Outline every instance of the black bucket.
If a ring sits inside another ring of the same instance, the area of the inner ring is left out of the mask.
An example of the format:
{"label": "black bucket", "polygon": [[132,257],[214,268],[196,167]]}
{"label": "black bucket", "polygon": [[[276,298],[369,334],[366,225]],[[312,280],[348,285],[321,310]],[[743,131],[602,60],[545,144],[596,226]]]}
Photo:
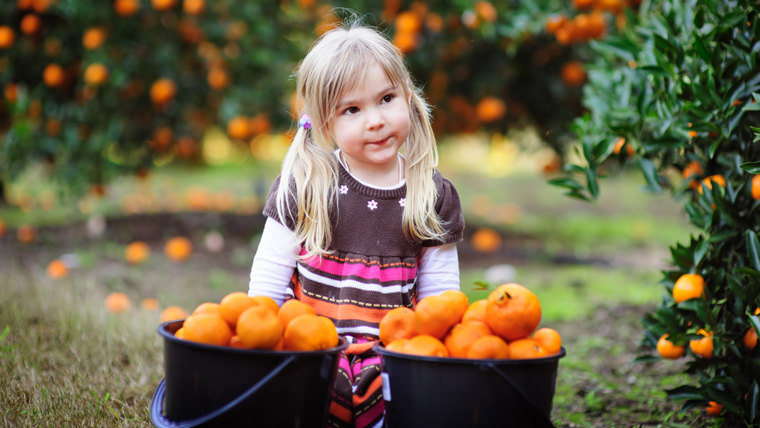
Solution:
{"label": "black bucket", "polygon": [[183,320],[162,323],[157,331],[164,340],[164,355],[165,377],[158,386],[151,404],[151,421],[158,427],[223,427],[246,426],[273,427],[277,426],[298,427],[324,426],[330,400],[330,393],[337,371],[340,353],[349,346],[342,337],[338,346],[327,350],[304,352],[249,350],[206,345],[178,339],[173,334],[182,326]]}
{"label": "black bucket", "polygon": [[556,355],[536,359],[514,360],[499,360],[425,357],[389,351],[376,344],[374,348],[382,357],[382,375],[387,427],[507,427],[529,427],[534,428],[553,427],[550,417],[559,359],[565,356],[564,348]]}

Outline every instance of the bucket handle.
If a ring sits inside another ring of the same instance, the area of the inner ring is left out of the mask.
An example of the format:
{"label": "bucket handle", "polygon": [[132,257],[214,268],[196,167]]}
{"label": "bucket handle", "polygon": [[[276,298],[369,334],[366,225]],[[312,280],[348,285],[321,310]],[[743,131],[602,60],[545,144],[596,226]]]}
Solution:
{"label": "bucket handle", "polygon": [[150,410],[151,420],[156,427],[163,428],[186,428],[197,427],[218,417],[230,410],[243,401],[247,399],[265,385],[296,359],[296,356],[291,355],[255,384],[237,397],[221,407],[205,415],[190,420],[178,421],[174,421],[170,420],[163,415],[163,403],[165,395],[165,378],[160,382],[153,397]]}
{"label": "bucket handle", "polygon": [[553,424],[548,416],[536,406],[532,399],[529,398],[525,391],[506,374],[492,363],[488,363],[485,365],[493,370],[516,392],[519,399],[529,408],[539,424],[536,428],[554,428]]}

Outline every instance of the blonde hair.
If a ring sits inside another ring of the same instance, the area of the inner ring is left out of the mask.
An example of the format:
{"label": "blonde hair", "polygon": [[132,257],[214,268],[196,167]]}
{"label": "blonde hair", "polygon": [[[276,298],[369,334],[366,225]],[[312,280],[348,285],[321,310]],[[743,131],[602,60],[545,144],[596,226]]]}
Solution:
{"label": "blonde hair", "polygon": [[373,64],[380,67],[394,86],[402,89],[405,97],[410,103],[410,130],[408,138],[403,147],[405,158],[405,173],[407,190],[402,226],[407,239],[411,242],[443,239],[446,234],[434,208],[438,192],[432,176],[438,161],[436,142],[430,121],[430,111],[419,90],[414,85],[399,50],[383,35],[374,29],[353,23],[328,31],[319,38],[299,65],[296,72],[298,105],[309,115],[312,125],[310,129],[299,127],[283,163],[280,182],[276,197],[278,214],[283,224],[293,202],[298,207],[294,230],[297,239],[306,249],[305,257],[319,256],[327,253],[332,237],[331,222],[331,207],[337,207],[336,190],[338,179],[338,164],[333,152],[336,148],[329,125],[342,95],[356,87],[366,72],[367,67]]}

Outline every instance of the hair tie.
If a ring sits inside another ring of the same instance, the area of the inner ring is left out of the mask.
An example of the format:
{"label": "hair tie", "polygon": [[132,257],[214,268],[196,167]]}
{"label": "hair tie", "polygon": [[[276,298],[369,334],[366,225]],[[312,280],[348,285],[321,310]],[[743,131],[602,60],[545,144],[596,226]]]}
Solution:
{"label": "hair tie", "polygon": [[306,130],[311,129],[312,125],[308,114],[303,114],[300,118],[298,122],[298,126],[303,128]]}

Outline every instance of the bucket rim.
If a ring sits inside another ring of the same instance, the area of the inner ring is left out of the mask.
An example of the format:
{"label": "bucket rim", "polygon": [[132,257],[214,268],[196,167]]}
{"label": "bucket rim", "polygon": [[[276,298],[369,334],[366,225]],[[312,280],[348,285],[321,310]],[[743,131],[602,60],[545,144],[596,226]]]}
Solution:
{"label": "bucket rim", "polygon": [[157,329],[158,334],[165,340],[177,345],[203,350],[219,352],[227,352],[235,354],[284,357],[289,355],[304,356],[314,356],[332,354],[341,352],[348,348],[348,341],[343,337],[339,335],[339,342],[337,346],[327,349],[312,351],[280,350],[250,349],[231,348],[233,347],[212,345],[189,341],[180,339],[174,336],[174,332],[181,326],[185,319],[165,321],[159,325]]}
{"label": "bucket rim", "polygon": [[562,346],[559,353],[540,358],[524,359],[476,359],[448,357],[439,357],[416,355],[392,351],[387,349],[379,343],[373,344],[373,350],[384,357],[390,357],[400,359],[448,364],[471,365],[477,366],[484,365],[512,365],[543,364],[552,363],[566,356],[566,350]]}

